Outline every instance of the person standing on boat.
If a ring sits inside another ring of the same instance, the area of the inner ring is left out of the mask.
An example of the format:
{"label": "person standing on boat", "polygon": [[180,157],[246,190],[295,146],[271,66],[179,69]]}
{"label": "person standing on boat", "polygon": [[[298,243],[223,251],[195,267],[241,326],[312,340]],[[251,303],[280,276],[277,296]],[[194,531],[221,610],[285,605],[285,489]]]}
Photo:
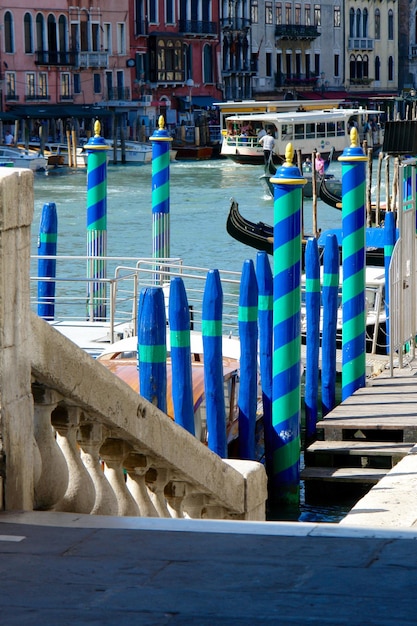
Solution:
{"label": "person standing on boat", "polygon": [[275,144],[275,140],[272,134],[271,129],[268,129],[267,133],[259,139],[259,143],[263,146],[264,160],[265,164],[268,164],[272,156]]}
{"label": "person standing on boat", "polygon": [[315,169],[317,173],[321,176],[325,175],[324,174],[324,167],[325,163],[320,153],[316,153],[315,164]]}
{"label": "person standing on boat", "polygon": [[11,146],[14,142],[14,137],[10,130],[7,130],[5,136],[5,144],[9,146]]}

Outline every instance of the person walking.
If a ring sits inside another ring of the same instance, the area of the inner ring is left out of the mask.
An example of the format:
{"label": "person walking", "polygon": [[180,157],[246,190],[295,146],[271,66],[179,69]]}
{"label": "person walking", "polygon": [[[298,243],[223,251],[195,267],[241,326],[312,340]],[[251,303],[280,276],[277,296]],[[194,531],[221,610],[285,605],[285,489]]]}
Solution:
{"label": "person walking", "polygon": [[275,140],[272,134],[271,129],[268,129],[265,135],[259,139],[259,143],[263,146],[264,160],[264,164],[268,164],[272,156],[275,144]]}

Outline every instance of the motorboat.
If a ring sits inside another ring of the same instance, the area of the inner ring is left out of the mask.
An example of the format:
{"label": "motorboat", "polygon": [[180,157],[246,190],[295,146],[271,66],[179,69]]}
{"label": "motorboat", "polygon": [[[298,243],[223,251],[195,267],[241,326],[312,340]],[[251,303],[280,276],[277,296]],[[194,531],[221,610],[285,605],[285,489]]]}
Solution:
{"label": "motorboat", "polygon": [[141,142],[127,141],[124,144],[124,151],[120,140],[116,144],[116,155],[114,155],[114,145],[113,141],[107,140],[107,144],[109,145],[110,161],[114,161],[122,163],[140,165],[151,162],[152,158],[152,146],[153,145]]}
{"label": "motorboat", "polygon": [[349,143],[349,135],[351,127],[355,126],[361,128],[368,115],[379,115],[380,111],[361,108],[343,109],[326,109],[318,111],[298,111],[275,113],[254,113],[238,114],[225,118],[226,128],[222,130],[223,138],[222,142],[221,155],[241,164],[260,164],[264,162],[263,149],[259,142],[260,135],[270,128],[275,139],[273,159],[276,164],[282,163],[284,158],[286,146],[291,141],[295,152],[300,151],[303,158],[311,156],[314,151],[319,151],[324,158],[328,157],[333,148],[335,155],[340,155]]}
{"label": "motorboat", "polygon": [[16,167],[30,169],[33,171],[46,171],[47,167],[47,159],[36,151],[28,150],[21,148],[15,148],[7,146],[0,146],[0,162],[12,163]]}

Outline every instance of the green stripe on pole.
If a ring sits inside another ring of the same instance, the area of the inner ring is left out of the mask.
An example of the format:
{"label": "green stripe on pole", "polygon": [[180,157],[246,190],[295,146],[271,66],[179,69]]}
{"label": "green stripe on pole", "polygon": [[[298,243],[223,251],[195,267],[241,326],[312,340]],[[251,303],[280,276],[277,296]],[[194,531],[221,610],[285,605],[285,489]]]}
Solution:
{"label": "green stripe on pole", "polygon": [[297,411],[300,403],[300,395],[298,389],[294,389],[283,396],[273,401],[273,410],[276,411],[279,417],[273,422],[276,428],[280,423],[284,422],[288,419],[288,415],[290,416],[294,415]]}
{"label": "green stripe on pole", "polygon": [[39,235],[39,239],[40,243],[57,243],[57,234],[55,233],[51,234],[47,233],[40,233]]}
{"label": "green stripe on pole", "polygon": [[339,273],[335,274],[325,273],[323,277],[323,287],[334,287],[338,286],[339,282]]}
{"label": "green stripe on pole", "polygon": [[313,278],[315,279],[308,278],[305,283],[306,291],[315,292],[319,292],[320,290],[320,278]]}
{"label": "green stripe on pole", "polygon": [[294,457],[298,455],[300,451],[300,446],[301,446],[299,437],[295,437],[294,439],[285,446],[285,449],[281,448],[277,449],[274,454],[274,466],[276,470],[280,472],[285,470],[289,468],[293,465],[293,461]]}
{"label": "green stripe on pole", "polygon": [[170,329],[170,336],[171,348],[185,348],[190,346],[190,333],[189,329],[180,331],[181,330],[174,330]]}
{"label": "green stripe on pole", "polygon": [[287,369],[295,364],[300,358],[298,353],[300,346],[300,340],[298,337],[291,342],[290,342],[274,350],[273,357],[273,362],[274,372],[279,373]]}
{"label": "green stripe on pole", "polygon": [[273,297],[272,295],[264,296],[262,295],[258,297],[258,310],[263,311],[271,311],[273,308]]}
{"label": "green stripe on pole", "polygon": [[139,344],[139,358],[140,362],[155,363],[162,363],[166,362],[166,356],[167,354],[165,345],[149,345]]}
{"label": "green stripe on pole", "polygon": [[[294,290],[288,293],[285,297],[282,297],[274,301],[273,312],[274,320],[274,324],[280,323],[286,320],[288,316],[295,315],[300,308],[300,299],[298,290]],[[290,303],[292,305],[290,308]]]}
{"label": "green stripe on pole", "polygon": [[202,320],[202,334],[206,336],[216,337],[221,336],[222,332],[222,320]]}
{"label": "green stripe on pole", "polygon": [[258,308],[256,307],[251,307],[239,306],[238,316],[238,320],[244,322],[252,322],[257,321],[258,317]]}
{"label": "green stripe on pole", "polygon": [[280,246],[280,254],[276,261],[274,257],[274,274],[276,275],[287,270],[289,265],[293,265],[299,260],[294,253],[294,247],[298,247],[299,243],[301,247],[301,237],[299,236],[294,238],[292,242]]}

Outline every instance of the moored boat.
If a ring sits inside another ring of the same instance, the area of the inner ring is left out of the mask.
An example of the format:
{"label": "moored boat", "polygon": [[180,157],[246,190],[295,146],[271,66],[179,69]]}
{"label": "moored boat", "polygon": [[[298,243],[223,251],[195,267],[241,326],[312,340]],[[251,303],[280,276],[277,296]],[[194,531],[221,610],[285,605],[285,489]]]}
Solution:
{"label": "moored boat", "polygon": [[6,146],[0,146],[0,162],[13,163],[15,167],[30,169],[33,171],[45,171],[47,168],[47,159],[35,151],[27,150],[19,148],[14,148]]}

